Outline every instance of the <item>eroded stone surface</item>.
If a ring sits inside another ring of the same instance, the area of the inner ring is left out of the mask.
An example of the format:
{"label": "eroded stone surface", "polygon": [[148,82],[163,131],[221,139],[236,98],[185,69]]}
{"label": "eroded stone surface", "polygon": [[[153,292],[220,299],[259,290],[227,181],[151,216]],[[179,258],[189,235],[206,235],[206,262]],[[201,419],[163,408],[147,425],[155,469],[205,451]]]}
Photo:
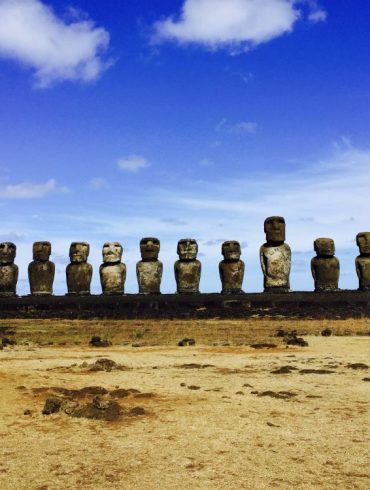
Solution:
{"label": "eroded stone surface", "polygon": [[103,262],[99,269],[101,285],[103,294],[110,295],[124,294],[124,286],[126,278],[126,265],[121,262],[123,247],[119,242],[106,242],[103,246],[102,254],[103,256]]}
{"label": "eroded stone surface", "polygon": [[0,296],[16,296],[16,287],[18,279],[18,266],[14,264],[16,253],[16,247],[14,243],[8,242],[0,243]]}
{"label": "eroded stone surface", "polygon": [[222,285],[222,294],[237,294],[242,293],[242,285],[245,267],[244,262],[240,260],[241,252],[241,248],[239,242],[235,241],[227,241],[222,244],[222,255],[224,256],[224,260],[219,263],[219,272]]}
{"label": "eroded stone surface", "polygon": [[264,223],[264,229],[266,236],[266,243],[260,247],[260,260],[262,269],[264,276],[264,288],[265,292],[288,292],[290,287],[289,280],[291,265],[291,251],[289,245],[284,243],[285,239],[285,221],[283,217],[274,216],[266,219]]}
{"label": "eroded stone surface", "polygon": [[34,295],[51,295],[53,291],[53,284],[55,273],[55,264],[49,260],[51,252],[51,244],[47,241],[41,241],[33,243],[33,262],[30,263],[28,267],[28,272],[31,294]]}
{"label": "eroded stone surface", "polygon": [[315,291],[333,291],[338,289],[340,267],[338,259],[334,256],[335,250],[334,241],[329,238],[319,238],[314,241],[314,249],[316,252],[317,256],[311,259],[311,269],[315,284]]}
{"label": "eroded stone surface", "polygon": [[356,242],[358,246],[361,254],[357,257],[355,262],[357,275],[359,279],[359,290],[370,291],[370,232],[362,232],[357,234],[356,238]]}
{"label": "eroded stone surface", "polygon": [[142,260],[137,263],[136,268],[137,279],[139,288],[139,294],[160,294],[160,288],[163,270],[163,266],[162,262],[158,260],[158,257],[160,249],[160,241],[156,238],[149,237],[151,238],[143,238],[140,242],[140,248]]}
{"label": "eroded stone surface", "polygon": [[90,247],[88,243],[84,242],[73,242],[70,247],[69,254],[71,262],[66,269],[67,284],[68,294],[73,295],[89,295],[93,269],[92,268],[91,264],[87,263]]}
{"label": "eroded stone surface", "polygon": [[199,287],[201,272],[201,265],[200,261],[196,259],[198,251],[198,246],[196,240],[192,239],[183,239],[178,241],[177,252],[179,256],[179,260],[175,262],[174,269],[177,288],[177,294],[195,294],[199,293]]}

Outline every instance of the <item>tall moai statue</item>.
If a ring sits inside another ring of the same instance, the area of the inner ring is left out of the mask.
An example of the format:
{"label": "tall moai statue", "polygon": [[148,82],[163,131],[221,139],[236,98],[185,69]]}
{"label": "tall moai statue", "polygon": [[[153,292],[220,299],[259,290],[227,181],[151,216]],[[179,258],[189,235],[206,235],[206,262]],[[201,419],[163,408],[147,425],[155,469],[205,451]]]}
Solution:
{"label": "tall moai statue", "polygon": [[33,260],[28,267],[28,273],[31,295],[35,295],[39,296],[46,295],[51,295],[53,292],[53,284],[55,273],[55,264],[49,260],[51,252],[51,243],[47,241],[39,241],[33,243]]}
{"label": "tall moai statue", "polygon": [[66,271],[68,295],[89,295],[93,270],[91,264],[87,263],[90,247],[88,243],[84,242],[73,242],[70,246],[69,255],[71,263],[67,265]]}
{"label": "tall moai statue", "polygon": [[124,293],[124,286],[126,278],[126,265],[121,262],[123,247],[119,242],[105,242],[102,250],[103,264],[101,264],[99,270],[102,293],[105,295],[118,295]]}
{"label": "tall moai statue", "polygon": [[219,264],[219,272],[222,285],[222,294],[238,294],[243,293],[242,289],[242,285],[245,267],[244,262],[240,260],[241,252],[241,248],[238,241],[230,240],[232,241],[225,241],[222,245],[222,254],[225,258]]}
{"label": "tall moai statue", "polygon": [[370,291],[370,232],[362,232],[357,234],[356,238],[356,242],[358,246],[361,254],[357,257],[355,262],[356,266],[356,270],[359,280],[359,290]]}
{"label": "tall moai statue", "polygon": [[160,249],[160,242],[157,238],[147,237],[140,240],[140,249],[142,260],[136,264],[136,272],[139,289],[139,294],[160,294],[160,288],[163,270],[163,266],[162,262],[158,260],[158,257]]}
{"label": "tall moai statue", "polygon": [[199,294],[199,287],[201,272],[201,262],[197,260],[198,246],[196,240],[192,239],[182,239],[178,241],[177,252],[180,258],[175,262],[174,267],[175,276],[177,287],[177,294]]}
{"label": "tall moai statue", "polygon": [[260,260],[262,269],[264,276],[264,292],[289,292],[290,287],[289,278],[291,266],[291,251],[289,245],[285,243],[285,222],[284,217],[274,216],[266,218],[264,225],[264,231],[266,235],[266,243],[261,246],[260,251]]}
{"label": "tall moai statue", "polygon": [[340,267],[339,260],[334,256],[335,252],[335,248],[334,241],[329,238],[319,238],[314,241],[314,249],[317,255],[318,256],[312,258],[311,263],[311,270],[315,286],[315,291],[334,291],[338,289]]}
{"label": "tall moai statue", "polygon": [[18,277],[18,266],[14,264],[16,253],[16,244],[9,242],[0,243],[0,296],[16,296],[16,288]]}

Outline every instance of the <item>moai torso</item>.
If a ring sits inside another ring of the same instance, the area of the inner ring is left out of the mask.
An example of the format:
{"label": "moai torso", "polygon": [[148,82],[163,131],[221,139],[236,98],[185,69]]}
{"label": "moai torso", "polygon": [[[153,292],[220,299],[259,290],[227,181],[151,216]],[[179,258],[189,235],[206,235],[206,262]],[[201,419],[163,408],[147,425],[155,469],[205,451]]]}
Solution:
{"label": "moai torso", "polygon": [[117,242],[106,242],[103,246],[102,255],[103,253],[103,262],[99,269],[102,293],[106,295],[115,295],[124,293],[124,286],[126,278],[126,266],[121,261],[123,250],[123,248],[121,244]]}
{"label": "moai torso", "polygon": [[290,287],[289,280],[291,265],[291,251],[289,245],[284,243],[285,239],[285,222],[283,217],[270,217],[265,220],[264,227],[267,241],[260,249],[260,260],[262,269],[264,276],[264,288],[265,292],[288,292]]}
{"label": "moai torso", "polygon": [[315,240],[314,245],[314,249],[318,255],[312,258],[311,263],[311,269],[315,285],[315,291],[333,291],[338,289],[339,275],[340,267],[338,259],[334,255],[335,251],[334,240],[327,238],[320,238]]}
{"label": "moai torso", "polygon": [[0,243],[0,296],[16,296],[16,288],[18,277],[18,266],[14,264],[16,253],[16,247],[14,243],[8,242]]}
{"label": "moai torso", "polygon": [[240,259],[241,251],[240,244],[236,241],[227,241],[222,244],[222,252],[224,259],[219,264],[219,272],[222,285],[222,294],[238,294],[242,293],[242,286],[245,267],[244,262]]}
{"label": "moai torso", "polygon": [[34,295],[51,295],[53,291],[53,284],[55,273],[55,266],[53,262],[49,261],[49,259],[51,252],[51,246],[50,242],[35,242],[33,245],[33,262],[30,263],[28,267],[28,272],[31,294]]}
{"label": "moai torso", "polygon": [[70,247],[70,257],[71,263],[67,266],[66,270],[68,294],[71,295],[89,295],[93,270],[91,264],[87,263],[87,259],[89,254],[89,244],[85,242],[73,242]]}
{"label": "moai torso", "polygon": [[198,250],[197,242],[192,239],[183,239],[178,242],[177,251],[180,258],[179,260],[175,262],[174,269],[177,288],[177,294],[195,294],[199,293],[199,287],[201,272],[201,263],[196,258]]}
{"label": "moai torso", "polygon": [[163,270],[163,264],[158,259],[160,247],[160,241],[156,238],[143,238],[140,242],[140,248],[142,260],[137,263],[136,267],[136,271],[140,294],[160,294],[160,288]]}
{"label": "moai torso", "polygon": [[358,246],[360,250],[360,255],[356,259],[355,263],[356,267],[356,271],[359,279],[359,290],[370,291],[370,232],[362,232],[357,234],[356,241]]}

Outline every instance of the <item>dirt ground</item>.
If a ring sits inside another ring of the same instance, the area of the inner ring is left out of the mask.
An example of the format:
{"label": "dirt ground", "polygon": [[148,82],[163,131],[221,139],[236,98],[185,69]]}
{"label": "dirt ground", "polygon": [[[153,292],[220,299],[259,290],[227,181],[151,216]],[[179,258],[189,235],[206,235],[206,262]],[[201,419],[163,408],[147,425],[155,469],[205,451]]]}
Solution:
{"label": "dirt ground", "polygon": [[[76,489],[292,489],[369,489],[370,482],[370,320],[346,321],[277,321],[261,320],[227,323],[218,321],[135,324],[109,322],[110,336],[104,323],[1,321],[0,336],[17,339],[17,344],[0,350],[0,488],[33,490]],[[276,336],[276,328],[296,329],[308,343],[307,347],[287,346],[286,339]],[[88,346],[88,339],[93,333],[111,338],[113,345],[104,349]],[[59,410],[48,415],[42,413],[46,400],[51,398],[60,402]],[[175,340],[191,334],[196,340],[196,346],[177,347]],[[251,342],[275,343],[276,347],[252,348]],[[322,327],[330,327],[336,335],[321,337]]]}

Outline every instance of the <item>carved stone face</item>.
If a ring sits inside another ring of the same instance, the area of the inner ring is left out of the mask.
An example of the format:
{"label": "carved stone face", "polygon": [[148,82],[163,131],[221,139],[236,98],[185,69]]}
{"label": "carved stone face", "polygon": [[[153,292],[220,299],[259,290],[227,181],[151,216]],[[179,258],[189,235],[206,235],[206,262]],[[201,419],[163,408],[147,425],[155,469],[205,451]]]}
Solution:
{"label": "carved stone face", "polygon": [[192,239],[183,239],[178,242],[177,248],[177,252],[181,260],[195,260],[197,256],[198,250],[198,246],[196,240]]}
{"label": "carved stone face", "polygon": [[103,258],[103,262],[106,263],[116,263],[120,262],[122,257],[123,249],[122,245],[118,242],[106,242],[103,246],[102,252]]}
{"label": "carved stone face", "polygon": [[319,238],[314,241],[314,249],[317,254],[318,255],[329,256],[333,256],[335,252],[335,247],[334,242],[332,239],[328,238]]}
{"label": "carved stone face", "polygon": [[90,247],[88,243],[84,242],[73,242],[70,247],[69,253],[70,261],[73,263],[80,263],[87,262]]}
{"label": "carved stone face", "polygon": [[266,219],[264,223],[264,230],[266,234],[266,238],[267,242],[285,242],[285,221],[283,217],[273,216]]}
{"label": "carved stone face", "polygon": [[35,261],[44,262],[48,261],[51,253],[51,243],[47,241],[41,241],[37,242],[34,242],[33,247],[33,260]]}
{"label": "carved stone face", "polygon": [[357,234],[356,238],[356,242],[360,250],[360,253],[365,254],[370,254],[370,232],[362,232]]}
{"label": "carved stone face", "polygon": [[4,243],[0,243],[0,264],[10,264],[14,263],[15,258],[16,254],[16,247],[14,243],[8,242],[2,242]]}
{"label": "carved stone face", "polygon": [[158,257],[160,249],[160,241],[156,238],[148,237],[150,238],[143,238],[140,242],[140,246],[141,256],[143,260],[154,260],[158,259]]}
{"label": "carved stone face", "polygon": [[222,256],[223,254],[225,260],[239,260],[241,255],[241,248],[239,242],[237,241],[231,240],[233,241],[225,241],[222,245]]}

